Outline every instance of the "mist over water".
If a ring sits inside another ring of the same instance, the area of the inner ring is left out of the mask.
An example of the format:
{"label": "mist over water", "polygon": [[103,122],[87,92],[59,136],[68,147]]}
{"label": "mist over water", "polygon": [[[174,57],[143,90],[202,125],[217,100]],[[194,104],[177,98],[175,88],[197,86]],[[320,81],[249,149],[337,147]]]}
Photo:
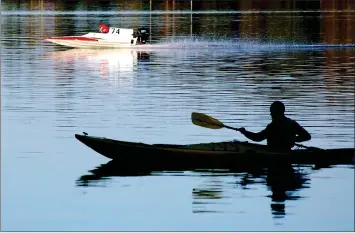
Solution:
{"label": "mist over water", "polygon": [[317,43],[313,44],[307,43],[300,43],[284,42],[277,40],[265,41],[261,41],[257,39],[250,38],[236,39],[222,39],[214,38],[210,39],[202,37],[191,37],[189,38],[178,38],[163,40],[158,42],[154,44],[148,44],[140,46],[139,45],[139,49],[182,49],[223,49],[231,52],[238,50],[262,50],[266,51],[279,50],[299,50],[303,49],[308,50],[319,50],[331,48],[340,48],[338,49],[347,48],[351,48],[355,49],[355,44],[335,44]]}

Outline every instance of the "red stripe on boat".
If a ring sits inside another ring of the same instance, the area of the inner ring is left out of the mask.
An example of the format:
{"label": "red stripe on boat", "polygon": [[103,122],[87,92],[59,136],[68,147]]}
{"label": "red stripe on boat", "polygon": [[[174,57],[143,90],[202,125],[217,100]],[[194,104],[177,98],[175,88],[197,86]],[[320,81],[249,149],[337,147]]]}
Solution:
{"label": "red stripe on boat", "polygon": [[87,37],[75,36],[70,36],[66,37],[51,37],[46,39],[62,40],[70,40],[68,41],[73,40],[88,41],[99,41],[96,39]]}

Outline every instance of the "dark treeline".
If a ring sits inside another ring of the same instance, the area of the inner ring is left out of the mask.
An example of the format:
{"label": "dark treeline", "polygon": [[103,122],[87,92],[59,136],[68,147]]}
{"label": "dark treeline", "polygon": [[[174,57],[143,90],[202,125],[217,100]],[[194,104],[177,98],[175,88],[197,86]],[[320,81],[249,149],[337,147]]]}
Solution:
{"label": "dark treeline", "polygon": [[2,10],[64,10],[68,11],[75,10],[131,10],[191,10],[197,11],[214,10],[231,10],[235,11],[248,10],[331,10],[355,10],[355,0],[275,0],[271,1],[267,0],[2,0]]}

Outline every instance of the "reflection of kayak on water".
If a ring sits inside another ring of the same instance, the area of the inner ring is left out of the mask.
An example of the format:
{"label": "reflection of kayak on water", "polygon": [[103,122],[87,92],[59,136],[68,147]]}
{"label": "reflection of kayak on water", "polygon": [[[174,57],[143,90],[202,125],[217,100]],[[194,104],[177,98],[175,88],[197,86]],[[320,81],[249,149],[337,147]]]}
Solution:
{"label": "reflection of kayak on water", "polygon": [[101,165],[89,171],[90,174],[84,175],[81,176],[76,182],[78,186],[89,186],[96,182],[97,182],[108,179],[111,177],[118,176],[126,177],[127,176],[142,176],[151,175],[152,171],[148,169],[141,169],[136,167],[132,167],[126,164],[121,164],[114,161],[110,161],[110,162]]}
{"label": "reflection of kayak on water", "polygon": [[[168,167],[156,167],[151,169],[143,164],[132,163],[132,164],[123,163],[120,161],[112,160],[91,170],[87,174],[80,176],[76,181],[76,186],[103,186],[113,178],[116,177],[165,175],[169,176],[178,174],[180,176],[198,176],[205,177],[207,182],[192,189],[193,205],[193,213],[214,212],[218,212],[218,201],[225,202],[231,199],[224,192],[231,188],[230,183],[218,182],[214,178],[222,176],[223,177],[227,176],[234,177],[243,189],[256,184],[261,184],[266,185],[271,192],[268,196],[272,201],[270,205],[272,213],[274,217],[281,217],[286,214],[285,205],[285,200],[296,200],[301,198],[297,191],[308,187],[309,181],[308,174],[295,170],[295,172],[287,171],[283,168],[271,171],[265,167],[251,164],[248,166],[241,165],[233,169],[219,170],[204,169],[192,170],[184,174],[185,169],[180,170],[177,166],[172,172],[167,171]],[[239,207],[232,207],[231,211],[237,212]]]}

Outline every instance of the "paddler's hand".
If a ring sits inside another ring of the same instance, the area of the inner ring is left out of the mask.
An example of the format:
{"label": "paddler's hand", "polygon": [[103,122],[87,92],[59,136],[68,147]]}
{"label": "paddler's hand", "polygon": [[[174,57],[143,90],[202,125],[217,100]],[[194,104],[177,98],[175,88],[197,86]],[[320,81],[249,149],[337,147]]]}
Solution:
{"label": "paddler's hand", "polygon": [[244,135],[246,133],[246,129],[243,127],[241,127],[241,129],[240,127],[238,131]]}

